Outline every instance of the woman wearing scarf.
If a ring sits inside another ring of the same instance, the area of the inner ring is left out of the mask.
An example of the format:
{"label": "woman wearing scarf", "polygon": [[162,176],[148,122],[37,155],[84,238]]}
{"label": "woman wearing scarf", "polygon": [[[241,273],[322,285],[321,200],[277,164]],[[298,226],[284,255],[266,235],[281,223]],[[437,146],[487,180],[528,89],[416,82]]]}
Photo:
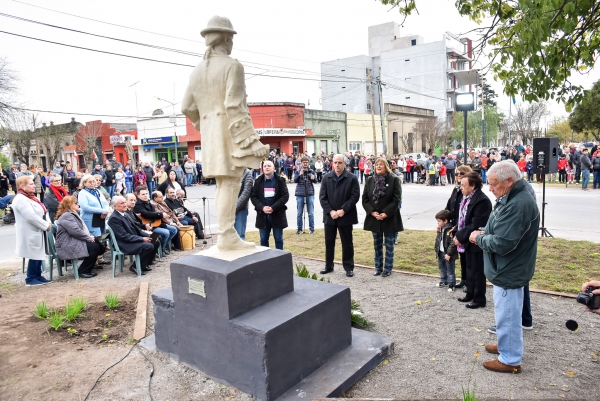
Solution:
{"label": "woman wearing scarf", "polygon": [[461,191],[463,196],[460,205],[457,228],[455,232],[454,242],[460,255],[466,262],[466,296],[457,299],[461,302],[466,302],[466,308],[473,309],[486,306],[486,279],[484,273],[484,262],[483,253],[480,247],[470,242],[469,237],[472,232],[486,226],[488,220],[492,210],[491,200],[482,192],[482,179],[478,172],[470,172],[461,177]]}
{"label": "woman wearing scarf", "polygon": [[104,222],[108,214],[108,203],[102,194],[101,195],[97,188],[97,181],[95,177],[91,175],[87,175],[81,178],[82,189],[78,196],[78,200],[80,207],[80,215],[88,230],[92,236],[97,237],[101,236],[104,231],[104,227],[94,227],[92,223],[95,215],[97,215],[96,220],[100,217]]}
{"label": "woman wearing scarf", "polygon": [[82,278],[91,278],[98,275],[92,271],[98,256],[104,254],[104,248],[101,243],[96,241],[79,215],[79,207],[77,198],[70,196],[66,196],[61,202],[58,208],[56,225],[57,225],[56,239],[55,241],[57,254],[60,260],[71,260],[84,258],[81,264],[78,268],[78,275]]}
{"label": "woman wearing scarf", "polygon": [[26,279],[26,285],[31,286],[42,285],[50,281],[43,277],[41,273],[42,261],[46,259],[47,239],[45,232],[51,230],[51,223],[47,221],[46,213],[47,209],[35,195],[35,184],[32,176],[22,176],[16,179],[17,194],[14,198],[11,207],[16,219],[15,225],[16,229],[16,255],[21,258],[25,258],[29,259]]}
{"label": "woman wearing scarf", "polygon": [[63,181],[68,187],[68,190],[71,195],[72,193],[75,188],[73,184],[74,184],[75,176],[75,172],[73,171],[70,163],[66,163],[62,173]]}
{"label": "woman wearing scarf", "polygon": [[[396,233],[403,230],[403,226],[399,207],[401,203],[402,192],[400,179],[392,173],[388,164],[384,158],[378,158],[375,163],[374,174],[366,179],[365,186],[362,197],[362,204],[367,214],[364,223],[364,230],[372,232],[374,242],[375,266],[374,276],[382,275],[384,277],[390,276],[393,267],[394,245]],[[383,244],[385,243],[385,265],[384,263]]]}
{"label": "woman wearing scarf", "polygon": [[53,174],[50,178],[50,184],[48,188],[43,202],[47,209],[50,222],[54,223],[56,214],[59,206],[62,201],[69,194],[63,189],[65,188],[61,185],[62,179],[60,175]]}

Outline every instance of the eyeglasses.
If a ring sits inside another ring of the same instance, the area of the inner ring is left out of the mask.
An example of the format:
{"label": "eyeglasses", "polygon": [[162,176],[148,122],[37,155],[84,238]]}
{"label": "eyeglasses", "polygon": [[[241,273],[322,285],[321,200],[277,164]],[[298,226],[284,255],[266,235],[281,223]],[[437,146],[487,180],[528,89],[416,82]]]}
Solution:
{"label": "eyeglasses", "polygon": [[460,172],[455,175],[460,176],[461,176],[465,174]]}
{"label": "eyeglasses", "polygon": [[57,180],[51,180],[51,182],[61,182],[61,180],[59,179]]}

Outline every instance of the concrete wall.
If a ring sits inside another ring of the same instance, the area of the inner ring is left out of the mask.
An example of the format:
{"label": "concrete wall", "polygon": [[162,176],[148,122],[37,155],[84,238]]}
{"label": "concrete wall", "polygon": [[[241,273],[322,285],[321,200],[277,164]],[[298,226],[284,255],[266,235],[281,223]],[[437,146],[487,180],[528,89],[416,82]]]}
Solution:
{"label": "concrete wall", "polygon": [[[372,57],[362,55],[325,62],[321,64],[321,71],[322,77],[321,90],[322,96],[321,101],[323,110],[338,111],[349,113],[366,113],[369,100],[369,96],[368,87],[366,83],[366,68],[370,68],[375,69],[376,64]],[[374,93],[376,104],[379,97]],[[376,77],[376,71],[372,74]]]}

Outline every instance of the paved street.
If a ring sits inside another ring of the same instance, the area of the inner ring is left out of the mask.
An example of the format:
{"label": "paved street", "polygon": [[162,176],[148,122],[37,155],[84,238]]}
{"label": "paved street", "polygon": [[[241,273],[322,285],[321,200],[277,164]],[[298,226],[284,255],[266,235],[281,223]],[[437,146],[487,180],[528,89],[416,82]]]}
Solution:
{"label": "paved street", "polygon": [[[600,190],[584,192],[579,187],[549,186],[546,189],[546,226],[552,235],[565,239],[584,240],[600,243],[600,225],[596,224],[594,218],[600,204]],[[446,205],[452,186],[435,187],[413,184],[403,185],[403,194],[402,215],[405,228],[433,230],[435,226],[434,215]],[[214,200],[215,186],[201,186],[188,188],[188,208],[199,213],[208,231],[217,229]],[[5,262],[19,260],[14,256],[15,242],[15,229],[14,225],[0,227],[0,243],[4,252],[0,252],[0,261]],[[296,184],[288,184],[290,195],[287,213],[289,228],[296,229],[296,201],[294,195]],[[317,197],[315,204],[315,228],[322,228],[322,211]],[[255,230],[254,225],[256,213],[251,206],[248,218],[248,231]],[[538,205],[541,211],[542,188],[539,184],[533,184],[537,195]],[[355,227],[360,230],[366,213],[359,204],[358,211],[360,224]],[[484,190],[492,200],[494,199],[486,187]],[[315,189],[317,194],[321,186],[317,184]],[[305,222],[308,226],[308,216]]]}

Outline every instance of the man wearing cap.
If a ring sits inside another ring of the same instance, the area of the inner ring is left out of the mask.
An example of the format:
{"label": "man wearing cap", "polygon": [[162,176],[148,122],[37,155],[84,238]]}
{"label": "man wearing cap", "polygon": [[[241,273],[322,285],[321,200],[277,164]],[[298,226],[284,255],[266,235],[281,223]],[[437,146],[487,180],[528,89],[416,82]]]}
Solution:
{"label": "man wearing cap", "polygon": [[217,246],[218,250],[253,249],[255,244],[243,241],[234,228],[236,204],[240,187],[241,178],[246,167],[258,169],[262,158],[268,155],[270,147],[262,144],[254,129],[246,101],[244,68],[238,61],[230,57],[233,45],[233,36],[236,32],[229,19],[215,15],[201,33],[207,47],[203,60],[193,70],[181,107],[183,114],[193,122],[196,129],[203,133],[203,174],[207,177],[215,177],[217,184],[215,199],[219,232]]}

